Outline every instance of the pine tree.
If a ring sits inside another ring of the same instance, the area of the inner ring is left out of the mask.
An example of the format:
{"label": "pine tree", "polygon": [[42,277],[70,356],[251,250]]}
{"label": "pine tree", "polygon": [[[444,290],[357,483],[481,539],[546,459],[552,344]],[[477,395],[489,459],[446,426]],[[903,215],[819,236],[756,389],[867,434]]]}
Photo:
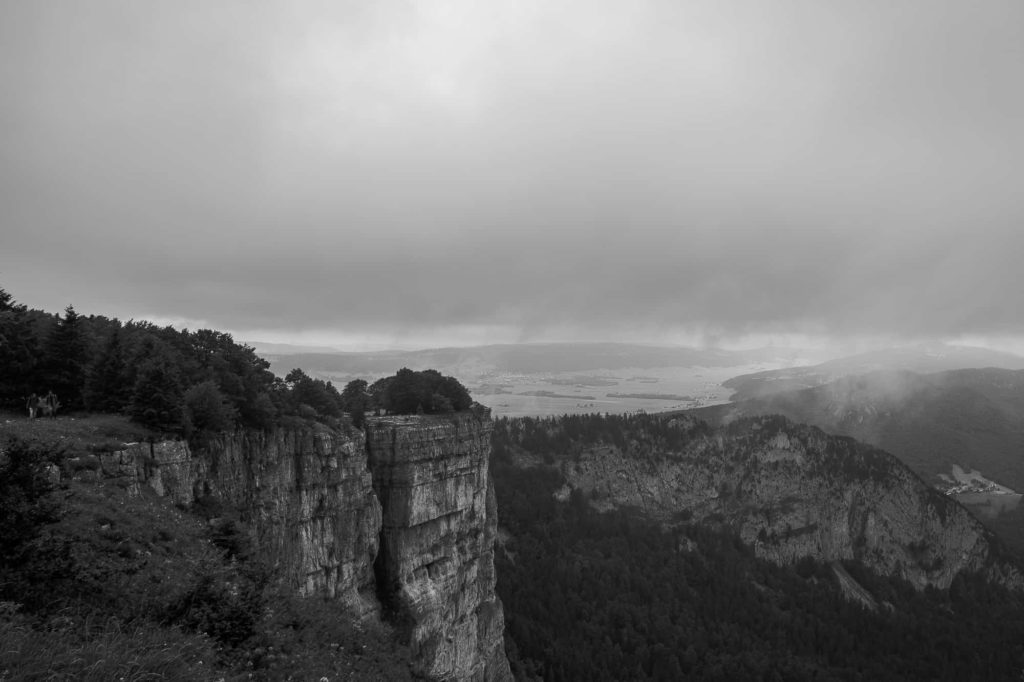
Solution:
{"label": "pine tree", "polygon": [[81,409],[84,405],[83,396],[86,368],[86,345],[84,340],[79,317],[70,304],[65,310],[65,314],[53,329],[48,340],[46,350],[46,389],[55,392],[64,407],[70,409]]}
{"label": "pine tree", "polygon": [[120,323],[113,329],[101,355],[92,369],[86,384],[86,401],[88,409],[104,412],[123,412],[132,400],[133,385],[128,374]]}
{"label": "pine tree", "polygon": [[38,368],[41,349],[34,333],[26,306],[17,304],[9,293],[0,287],[0,405],[21,409],[28,395],[41,389],[33,386],[34,375]]}
{"label": "pine tree", "polygon": [[152,429],[165,432],[181,432],[187,429],[184,405],[184,392],[178,367],[169,349],[149,341],[145,346],[143,357],[150,357],[139,368],[138,375],[133,392],[129,412],[135,420]]}

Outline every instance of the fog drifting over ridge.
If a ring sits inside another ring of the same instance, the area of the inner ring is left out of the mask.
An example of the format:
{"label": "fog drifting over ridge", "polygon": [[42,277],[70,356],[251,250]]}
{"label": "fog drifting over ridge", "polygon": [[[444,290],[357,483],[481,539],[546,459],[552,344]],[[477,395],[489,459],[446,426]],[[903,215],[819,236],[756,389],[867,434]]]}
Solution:
{"label": "fog drifting over ridge", "polygon": [[586,338],[715,345],[746,339],[962,338],[1013,346],[1024,334],[1019,256],[1024,252],[1024,5],[1008,0],[972,5],[946,0],[881,4],[808,2],[387,2],[371,3],[164,3],[98,2],[10,3],[0,10],[0,116],[1,286],[30,306],[170,321],[230,330],[246,338],[362,346],[414,346]]}

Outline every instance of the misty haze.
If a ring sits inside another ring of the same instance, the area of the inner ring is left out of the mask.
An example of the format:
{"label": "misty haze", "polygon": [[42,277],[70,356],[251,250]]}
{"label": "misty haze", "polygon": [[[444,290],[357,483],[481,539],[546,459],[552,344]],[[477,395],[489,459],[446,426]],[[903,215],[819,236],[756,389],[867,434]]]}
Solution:
{"label": "misty haze", "polygon": [[0,680],[560,680],[1018,680],[1024,668],[1024,235],[1024,4],[1010,0],[880,3],[737,0],[297,2],[61,0],[4,4],[0,19]]}

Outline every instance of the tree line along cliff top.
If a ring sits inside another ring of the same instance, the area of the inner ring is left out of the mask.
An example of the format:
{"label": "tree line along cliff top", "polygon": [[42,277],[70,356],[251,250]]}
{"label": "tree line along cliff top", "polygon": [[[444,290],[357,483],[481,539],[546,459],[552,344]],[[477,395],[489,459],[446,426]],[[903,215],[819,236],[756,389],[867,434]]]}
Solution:
{"label": "tree line along cliff top", "polygon": [[125,414],[153,431],[190,437],[194,433],[224,431],[240,427],[261,429],[319,421],[339,426],[346,412],[358,428],[366,413],[403,414],[441,414],[466,410],[474,403],[459,381],[430,369],[418,372],[404,368],[372,384],[357,378],[340,391],[330,383],[295,368],[282,379],[271,372],[269,363],[247,345],[236,343],[230,334],[208,329],[192,331],[140,321],[81,315],[70,304],[61,316],[19,305],[10,293],[0,289],[0,408],[23,411],[31,397],[54,393],[62,413],[78,411]]}

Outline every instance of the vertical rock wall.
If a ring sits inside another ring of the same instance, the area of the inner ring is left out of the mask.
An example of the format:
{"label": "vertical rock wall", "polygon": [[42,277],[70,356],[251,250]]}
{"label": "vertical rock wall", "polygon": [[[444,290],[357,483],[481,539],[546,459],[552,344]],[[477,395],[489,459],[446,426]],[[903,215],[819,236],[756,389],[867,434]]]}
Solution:
{"label": "vertical rock wall", "polygon": [[185,442],[138,443],[123,452],[106,456],[105,469],[117,468],[122,476],[134,473],[138,481],[181,504],[189,504],[207,494],[237,509],[250,527],[261,558],[277,567],[289,586],[303,595],[322,594],[337,598],[358,615],[376,608],[373,562],[378,551],[381,512],[366,463],[364,435],[356,430],[344,433],[317,426],[300,429],[265,432],[246,431],[218,437],[191,451]]}
{"label": "vertical rock wall", "polygon": [[276,566],[292,588],[302,595],[324,594],[342,601],[345,615],[360,617],[379,608],[382,599],[409,633],[415,674],[434,680],[512,680],[503,644],[503,610],[494,590],[493,549],[497,526],[496,504],[488,470],[492,424],[483,410],[450,415],[368,418],[365,433],[353,429],[343,432],[317,425],[295,430],[249,431],[220,436],[192,449],[184,442],[139,443],[101,457],[104,475],[120,477],[135,492],[143,484],[185,506],[207,495],[237,509],[251,529],[262,558]]}
{"label": "vertical rock wall", "polygon": [[752,418],[694,438],[684,437],[660,447],[643,446],[626,455],[616,446],[605,445],[584,449],[577,457],[561,462],[569,486],[590,493],[600,509],[622,506],[640,508],[655,518],[673,521],[682,511],[695,520],[716,520],[733,529],[758,555],[781,564],[793,563],[806,556],[825,561],[858,559],[881,574],[901,577],[921,589],[930,586],[945,589],[960,572],[981,571],[997,582],[1016,589],[1024,586],[1024,577],[996,551],[992,535],[961,506],[925,485],[917,476],[888,453],[777,417]]}
{"label": "vertical rock wall", "polygon": [[503,645],[503,610],[494,590],[493,549],[497,526],[496,506],[488,469],[492,425],[486,412],[425,417],[421,416],[371,418],[367,420],[367,450],[375,488],[383,509],[381,544],[376,566],[378,590],[384,601],[409,628],[415,672],[427,678],[441,680],[511,680]]}

